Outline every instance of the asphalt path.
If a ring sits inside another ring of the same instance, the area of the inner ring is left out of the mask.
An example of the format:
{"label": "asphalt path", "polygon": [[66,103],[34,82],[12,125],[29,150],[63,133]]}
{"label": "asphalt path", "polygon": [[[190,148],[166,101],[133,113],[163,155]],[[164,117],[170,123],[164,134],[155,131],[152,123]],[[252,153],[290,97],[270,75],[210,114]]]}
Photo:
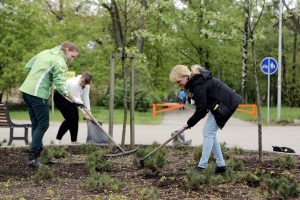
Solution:
{"label": "asphalt path", "polygon": [[[194,112],[193,108],[190,108],[183,111],[177,110],[170,111],[165,113],[161,125],[135,125],[134,129],[135,131],[135,144],[140,144],[147,145],[151,144],[155,141],[162,143],[170,137],[171,132],[180,128],[185,124],[187,120]],[[218,139],[221,143],[225,142],[228,147],[239,147],[246,150],[258,150],[258,128],[257,124],[250,122],[246,122],[232,117],[227,123],[223,129],[218,131]],[[296,154],[300,155],[300,126],[285,126],[271,125],[271,126],[262,126],[262,147],[263,151],[271,151],[273,150],[272,146],[283,146],[291,148],[295,150]],[[185,131],[185,137],[192,140],[192,146],[197,146],[202,144],[202,128],[206,120],[204,117],[199,123],[189,130]],[[43,141],[44,145],[49,145],[51,141],[55,141],[56,134],[61,122],[50,122],[50,126],[45,135]],[[79,127],[78,142],[85,143],[87,136],[87,124],[84,122],[80,122]],[[117,143],[121,143],[122,124],[113,125],[113,138]],[[7,140],[9,136],[9,129],[7,128],[0,127],[0,141]],[[130,144],[130,126],[127,124],[125,144]],[[71,143],[69,131],[63,138],[62,143],[63,144],[67,145]],[[21,128],[15,128],[16,135],[22,135],[25,130]],[[24,141],[14,141],[13,146],[25,146]],[[103,128],[108,132],[108,124],[103,124]],[[25,121],[18,121],[15,123],[22,123]],[[29,140],[31,141],[31,136],[29,136]],[[7,146],[6,142],[3,146]]]}

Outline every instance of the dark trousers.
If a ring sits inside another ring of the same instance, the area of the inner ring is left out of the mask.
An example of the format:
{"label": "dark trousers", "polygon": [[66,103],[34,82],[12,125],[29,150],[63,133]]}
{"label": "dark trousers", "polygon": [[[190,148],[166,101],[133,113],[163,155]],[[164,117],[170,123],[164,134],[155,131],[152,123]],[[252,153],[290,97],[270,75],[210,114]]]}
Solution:
{"label": "dark trousers", "polygon": [[32,125],[32,144],[31,151],[36,152],[41,152],[43,148],[42,140],[45,133],[49,126],[49,113],[48,100],[44,99],[24,93],[22,93],[23,98],[28,108],[29,113]]}
{"label": "dark trousers", "polygon": [[77,141],[78,129],[79,116],[78,109],[76,105],[77,104],[72,103],[67,100],[60,94],[56,91],[54,93],[54,100],[55,106],[59,109],[63,116],[65,120],[61,124],[57,134],[56,139],[61,140],[65,133],[69,130],[71,135],[71,139],[72,143]]}

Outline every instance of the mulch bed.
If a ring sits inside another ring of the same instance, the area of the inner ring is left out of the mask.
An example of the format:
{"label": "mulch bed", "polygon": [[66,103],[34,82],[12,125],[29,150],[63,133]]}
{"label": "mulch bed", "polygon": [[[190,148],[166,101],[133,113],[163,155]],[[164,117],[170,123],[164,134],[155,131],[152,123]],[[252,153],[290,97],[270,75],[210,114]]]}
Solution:
{"label": "mulch bed", "polygon": [[[101,192],[92,191],[85,187],[84,184],[89,174],[84,155],[79,146],[70,146],[66,148],[70,154],[67,158],[59,159],[59,163],[49,166],[54,175],[52,178],[43,180],[39,182],[34,181],[33,177],[37,171],[27,167],[26,164],[28,153],[28,148],[8,148],[4,147],[0,148],[0,158],[1,162],[0,173],[0,199],[72,199],[96,199],[97,196],[103,199],[210,199],[266,199],[267,197],[261,193],[263,185],[252,186],[241,180],[238,181],[226,182],[216,185],[204,185],[197,190],[189,190],[186,185],[186,180],[187,170],[196,166],[197,163],[193,160],[194,147],[180,147],[178,150],[168,146],[167,163],[163,169],[152,170],[150,169],[142,169],[133,165],[133,156],[115,160],[111,160],[112,166],[106,173],[124,183],[120,189],[115,191],[106,190]],[[296,155],[292,155],[297,163],[296,169],[290,170],[284,169],[275,165],[272,161],[275,157],[283,156],[283,154],[268,152],[263,152],[263,162],[259,161],[257,152],[245,152],[244,154],[234,156],[245,163],[245,172],[254,172],[258,170],[263,170],[274,174],[277,176],[289,173],[300,183],[300,157]],[[144,191],[157,191],[156,196],[152,193],[148,194]],[[162,177],[167,181],[161,181]],[[277,197],[273,195],[272,199]]]}

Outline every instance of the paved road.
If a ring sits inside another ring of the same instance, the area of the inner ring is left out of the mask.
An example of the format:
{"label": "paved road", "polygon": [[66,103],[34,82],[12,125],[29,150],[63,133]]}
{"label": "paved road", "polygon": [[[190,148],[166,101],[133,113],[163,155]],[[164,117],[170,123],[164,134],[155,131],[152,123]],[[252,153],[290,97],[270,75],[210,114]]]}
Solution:
{"label": "paved road", "polygon": [[[136,133],[135,142],[137,144],[151,144],[155,141],[161,143],[168,139],[172,131],[180,128],[185,124],[187,119],[194,111],[190,109],[185,109],[185,111],[176,110],[165,113],[163,120],[161,125],[135,125],[135,135]],[[228,147],[232,147],[237,146],[249,150],[258,150],[258,128],[256,124],[239,120],[234,118],[231,118],[223,129],[218,132],[218,136],[219,142],[226,142]],[[272,151],[272,146],[286,146],[294,149],[300,156],[300,126],[264,126],[262,130],[263,132],[263,151]],[[186,139],[192,139],[192,146],[196,146],[202,144],[202,129],[205,119],[203,119],[193,128],[185,132]],[[50,122],[50,126],[44,137],[44,145],[50,144],[51,140],[54,141],[60,122]],[[84,143],[87,136],[87,128],[86,123],[80,123],[78,141]],[[122,125],[114,125],[114,138],[117,143],[120,143],[121,139]],[[4,138],[8,139],[9,133],[9,128],[0,128],[0,141],[3,141]],[[62,140],[62,144],[70,144],[70,135],[68,132]],[[129,131],[129,124],[127,130],[126,144],[130,144]],[[16,141],[12,143],[17,146],[25,145],[23,141]],[[17,134],[22,134],[24,129],[17,128],[15,130]],[[103,128],[108,131],[108,124],[104,124]]]}

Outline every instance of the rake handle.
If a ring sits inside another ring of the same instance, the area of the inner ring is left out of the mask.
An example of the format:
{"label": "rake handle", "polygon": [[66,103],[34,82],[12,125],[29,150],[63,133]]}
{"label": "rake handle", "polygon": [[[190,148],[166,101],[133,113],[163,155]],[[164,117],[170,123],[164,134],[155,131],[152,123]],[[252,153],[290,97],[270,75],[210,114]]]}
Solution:
{"label": "rake handle", "polygon": [[180,130],[170,138],[162,144],[156,148],[151,152],[141,159],[144,160],[149,157],[151,156],[163,147],[168,143],[178,136],[180,134],[186,130],[186,128],[183,128]]}
{"label": "rake handle", "polygon": [[103,129],[98,122],[97,119],[96,120],[90,112],[89,112],[85,106],[80,104],[81,105],[78,105],[81,109],[82,110],[87,114],[98,127],[99,129],[100,127],[101,131],[105,133],[105,134],[116,147],[123,153],[125,152],[125,150],[115,142],[111,136],[107,133]]}

